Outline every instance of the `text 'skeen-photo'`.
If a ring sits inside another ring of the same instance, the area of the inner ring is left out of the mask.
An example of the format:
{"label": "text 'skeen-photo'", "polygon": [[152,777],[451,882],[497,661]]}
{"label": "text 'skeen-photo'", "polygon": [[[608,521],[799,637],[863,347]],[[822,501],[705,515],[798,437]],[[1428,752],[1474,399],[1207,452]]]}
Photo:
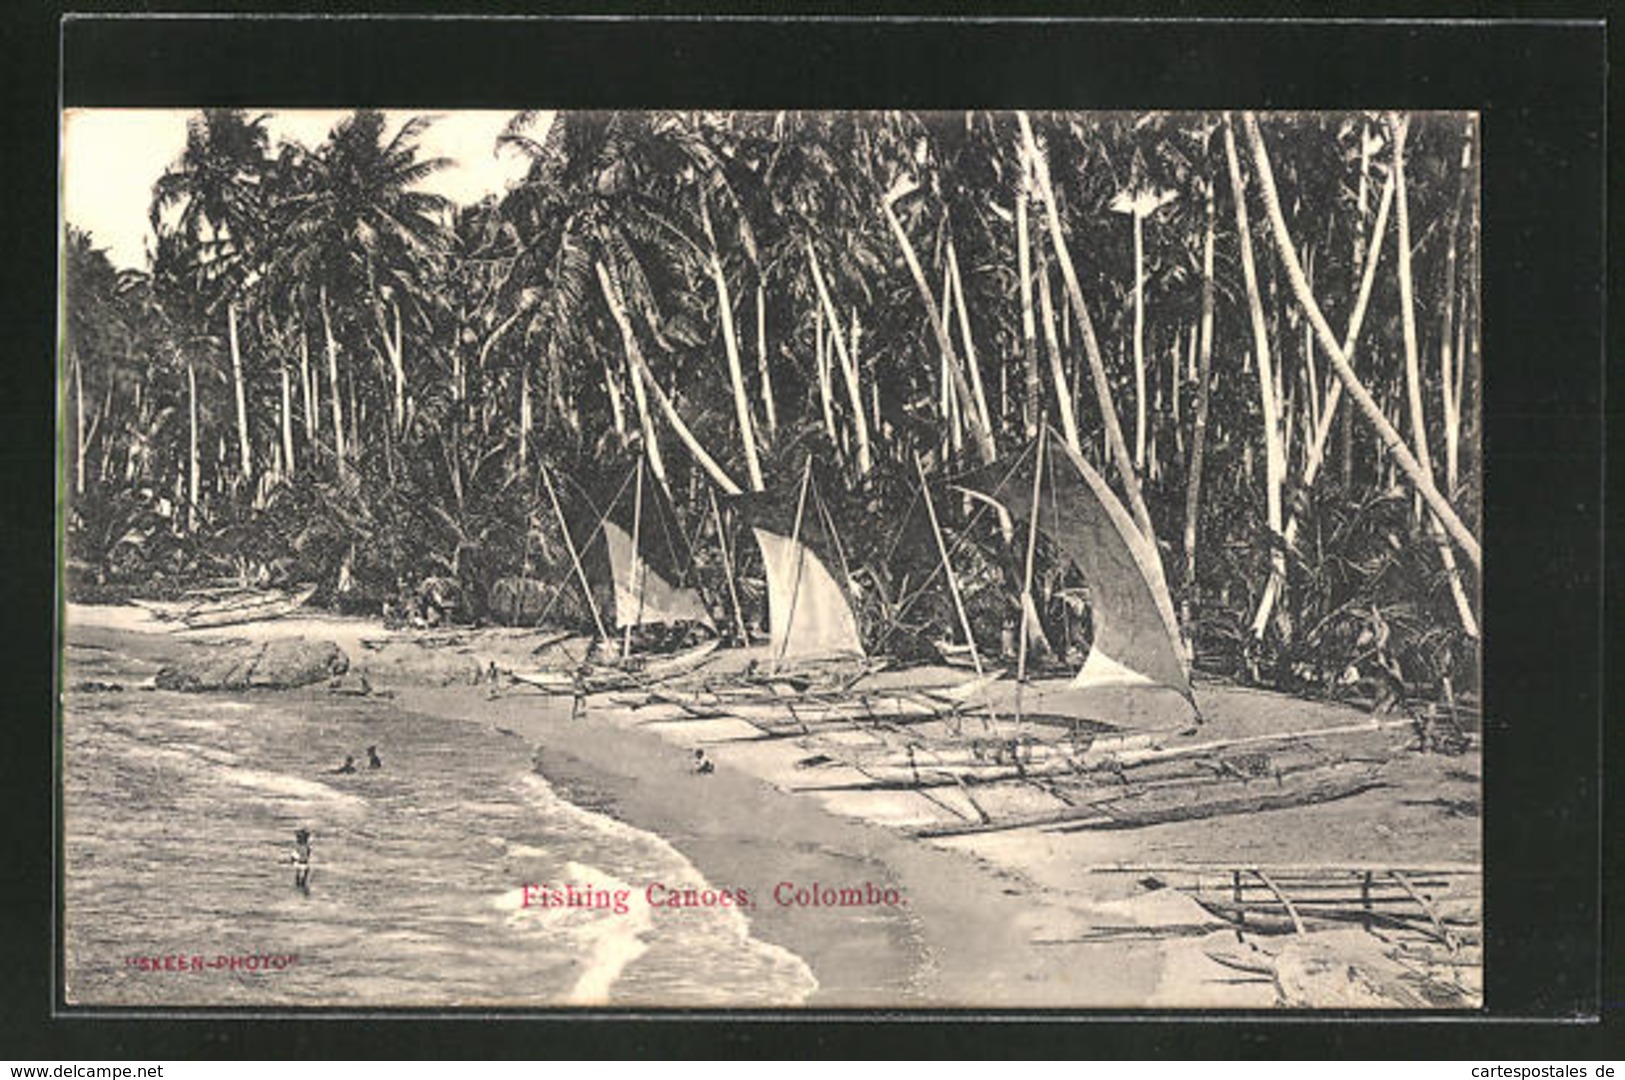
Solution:
{"label": "text 'skeen-photo'", "polygon": [[60,999],[69,1009],[759,1009],[1462,1010],[1482,1008],[1480,125],[1474,112],[301,110],[65,108],[60,259]]}

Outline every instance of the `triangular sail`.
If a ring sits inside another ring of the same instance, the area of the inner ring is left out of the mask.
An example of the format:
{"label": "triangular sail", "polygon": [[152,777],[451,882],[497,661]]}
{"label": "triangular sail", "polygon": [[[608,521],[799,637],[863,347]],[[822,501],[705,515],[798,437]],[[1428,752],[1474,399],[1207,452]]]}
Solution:
{"label": "triangular sail", "polygon": [[606,519],[603,523],[604,536],[614,585],[615,627],[696,622],[711,628],[711,618],[695,589],[675,586],[654,570],[636,550],[631,536],[615,522]]}
{"label": "triangular sail", "polygon": [[806,660],[864,656],[864,651],[857,620],[845,593],[819,557],[806,544],[755,525],[752,530],[762,553],[767,579],[771,650],[776,659]]}
{"label": "triangular sail", "polygon": [[[1078,567],[1088,584],[1093,618],[1093,648],[1073,684],[1081,687],[1146,684],[1166,686],[1192,701],[1188,670],[1159,557],[1097,470],[1057,438],[1048,444],[1059,452],[1044,479],[1038,525]],[[1026,486],[1012,482],[999,496],[1015,518],[1027,517],[1032,507]]]}

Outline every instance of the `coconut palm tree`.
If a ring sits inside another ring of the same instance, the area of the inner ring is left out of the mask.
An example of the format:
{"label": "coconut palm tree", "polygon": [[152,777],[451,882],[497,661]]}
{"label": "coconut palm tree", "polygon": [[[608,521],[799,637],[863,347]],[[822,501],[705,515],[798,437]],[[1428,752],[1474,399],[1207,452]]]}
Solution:
{"label": "coconut palm tree", "polygon": [[429,287],[449,251],[449,202],[442,196],[418,190],[417,185],[450,162],[445,158],[419,158],[418,140],[432,120],[416,116],[386,139],[386,118],[376,110],[359,110],[337,123],[323,144],[302,159],[308,180],[283,202],[284,235],[279,246],[280,273],[296,281],[316,284],[316,300],[328,350],[335,433],[342,431],[337,358],[341,334],[335,331],[335,307],[343,310],[339,325],[353,347],[372,354],[385,375],[388,420],[380,426],[388,448],[407,432],[409,401],[408,341],[421,342],[432,336]]}
{"label": "coconut palm tree", "polygon": [[208,109],[189,119],[186,146],[181,156],[155,183],[150,215],[155,232],[171,231],[185,238],[199,290],[212,296],[214,306],[225,307],[237,427],[240,479],[246,486],[253,483],[253,461],[239,330],[239,309],[260,271],[268,208],[263,186],[270,144],[263,115],[252,116],[240,109]]}

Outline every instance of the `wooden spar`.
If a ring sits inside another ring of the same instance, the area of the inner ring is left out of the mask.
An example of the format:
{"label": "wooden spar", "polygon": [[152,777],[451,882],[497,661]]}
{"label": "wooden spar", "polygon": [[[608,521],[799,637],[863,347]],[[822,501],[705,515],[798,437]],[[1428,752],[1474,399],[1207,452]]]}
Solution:
{"label": "wooden spar", "polygon": [[774,659],[773,671],[779,670],[789,643],[790,631],[797,602],[805,558],[805,549],[800,546],[800,535],[811,478],[811,454],[805,460],[803,476],[797,503],[797,508],[791,535],[792,547],[796,554],[796,573],[793,583],[789,609],[785,617],[785,636]]}
{"label": "wooden spar", "polygon": [[1428,877],[1445,876],[1480,876],[1483,871],[1482,865],[1473,863],[1433,863],[1392,865],[1366,862],[1341,862],[1337,863],[1268,863],[1246,864],[1218,863],[1163,863],[1099,865],[1088,868],[1095,873],[1155,874],[1160,873],[1227,874],[1242,864],[1246,870],[1263,869],[1281,878],[1300,874],[1363,873],[1388,874],[1397,869],[1406,874]]}
{"label": "wooden spar", "polygon": [[1307,932],[1295,906],[1287,896],[1263,870],[1254,867],[1252,872],[1280,902],[1285,909],[1292,922],[1296,934],[1302,936]]}
{"label": "wooden spar", "polygon": [[1047,425],[1040,421],[1038,441],[1035,456],[1032,502],[1026,548],[1022,597],[1022,607],[1015,705],[1016,718],[1019,723],[1023,715],[1022,697],[1025,684],[1030,631],[1030,613],[1036,611],[1031,592],[1036,550],[1036,534],[1041,502],[1041,486]]}
{"label": "wooden spar", "polygon": [[640,456],[636,466],[631,561],[629,568],[632,580],[631,584],[635,587],[639,609],[637,614],[624,629],[622,645],[622,660],[629,659],[631,652],[631,638],[633,625],[641,619],[644,587],[648,575],[638,573],[641,564],[640,543],[643,488],[643,460]]}
{"label": "wooden spar", "polygon": [[921,457],[916,450],[914,457],[921,484],[921,491],[958,618],[967,641],[975,670],[979,678],[984,673],[979,653],[963,602],[957,580],[935,511]]}
{"label": "wooden spar", "polygon": [[601,639],[607,641],[609,638],[599,611],[578,552],[575,546],[546,466],[539,463],[538,467],[550,497],[550,501],[560,528],[577,576]]}
{"label": "wooden spar", "polygon": [[1127,766],[1146,762],[1198,755],[1234,747],[1347,734],[1366,734],[1389,729],[1414,727],[1413,721],[1405,719],[1377,723],[1357,724],[1225,739],[1165,748],[1157,747],[1126,751],[1119,757],[1119,764]]}
{"label": "wooden spar", "polygon": [[1436,930],[1440,940],[1453,952],[1457,947],[1457,943],[1444,927],[1437,912],[1429,900],[1419,893],[1404,873],[1399,870],[1390,870],[1389,875],[1422,909]]}
{"label": "wooden spar", "polygon": [[733,607],[742,647],[750,644],[749,637],[736,587],[731,561],[718,505],[713,488],[708,489],[715,527],[729,594]]}
{"label": "wooden spar", "polygon": [[1099,828],[1130,828],[1183,820],[1192,820],[1236,813],[1288,808],[1333,800],[1357,794],[1381,783],[1374,773],[1364,773],[1346,778],[1331,777],[1300,789],[1275,790],[1252,784],[1253,790],[1205,802],[1136,810],[1125,804],[1112,813],[1101,803],[1079,805],[1048,813],[1018,816],[979,826],[930,826],[916,830],[914,835],[921,837],[947,837],[976,832],[1006,831],[1023,828],[1044,827],[1066,832]]}

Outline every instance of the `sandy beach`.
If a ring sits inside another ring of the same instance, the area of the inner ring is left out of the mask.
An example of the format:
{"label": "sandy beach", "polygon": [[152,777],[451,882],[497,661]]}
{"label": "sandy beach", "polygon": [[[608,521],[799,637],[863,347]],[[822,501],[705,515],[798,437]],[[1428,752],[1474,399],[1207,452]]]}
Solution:
{"label": "sandy beach", "polygon": [[[1106,872],[1129,863],[1478,862],[1478,817],[1459,808],[1477,800],[1478,758],[1394,753],[1383,789],[1316,806],[1107,831],[1016,830],[929,841],[911,837],[908,827],[945,819],[943,802],[912,791],[808,791],[811,770],[797,766],[809,753],[796,739],[733,741],[751,729],[736,720],[685,721],[595,694],[578,717],[571,698],[483,680],[490,666],[518,669],[555,664],[580,642],[535,649],[552,634],[509,630],[390,632],[373,622],[313,615],[205,632],[176,632],[135,608],[73,608],[66,624],[69,643],[111,649],[152,666],[185,651],[231,641],[297,636],[336,642],[351,658],[350,687],[365,673],[367,688],[398,711],[449,724],[476,726],[510,740],[565,800],[661,837],[697,867],[713,887],[747,894],[750,934],[802,958],[818,982],[805,1007],[1001,1009],[1269,1008],[1279,1000],[1273,982],[1217,964],[1208,953],[1236,941],[1235,932],[1175,889],[1147,888],[1142,875]],[[1370,721],[1361,711],[1211,685],[1198,688],[1208,738]],[[830,887],[865,889],[897,900],[856,907],[814,906],[808,894]],[[952,671],[917,671],[877,676],[881,685],[963,678]],[[269,695],[286,700],[331,698],[321,686]],[[1030,691],[1052,707],[1066,706],[1058,683]],[[1394,752],[1409,736],[1402,731],[1375,731],[1371,737]],[[692,768],[695,748],[704,747],[716,770],[702,776]],[[70,648],[66,683],[75,683],[75,652]],[[655,918],[684,918],[675,908],[654,912]],[[722,656],[718,669],[742,663],[739,656]],[[639,894],[659,882],[630,882]]]}

